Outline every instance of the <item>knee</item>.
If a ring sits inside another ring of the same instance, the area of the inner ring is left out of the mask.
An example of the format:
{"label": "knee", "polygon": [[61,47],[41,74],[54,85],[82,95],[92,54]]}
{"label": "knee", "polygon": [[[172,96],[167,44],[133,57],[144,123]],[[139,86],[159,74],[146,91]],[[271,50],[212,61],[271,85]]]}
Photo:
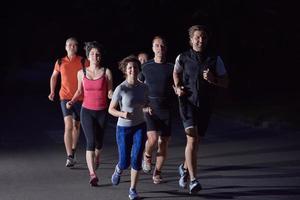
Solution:
{"label": "knee", "polygon": [[65,124],[65,134],[71,134],[71,133],[73,129],[72,125],[68,124]]}
{"label": "knee", "polygon": [[199,141],[198,143],[198,137],[193,137],[187,136],[187,148],[196,149],[198,145]]}
{"label": "knee", "polygon": [[158,144],[159,146],[164,148],[165,147],[167,146],[169,141],[169,137],[159,137]]}
{"label": "knee", "polygon": [[187,137],[191,137],[195,138],[199,135],[197,135],[197,130],[193,127],[189,127],[191,128],[186,128],[185,130]]}
{"label": "knee", "polygon": [[152,145],[156,144],[158,140],[158,135],[154,132],[150,132],[152,133],[147,134],[147,139],[149,144]]}

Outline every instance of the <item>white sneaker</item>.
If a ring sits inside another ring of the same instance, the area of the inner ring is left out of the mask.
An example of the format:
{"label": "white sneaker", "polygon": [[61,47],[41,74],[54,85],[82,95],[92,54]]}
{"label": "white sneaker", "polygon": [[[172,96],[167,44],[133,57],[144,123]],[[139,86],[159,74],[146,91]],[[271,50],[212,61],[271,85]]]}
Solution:
{"label": "white sneaker", "polygon": [[145,173],[150,173],[151,171],[151,157],[149,158],[148,159],[145,155],[144,158],[142,162],[142,168]]}
{"label": "white sneaker", "polygon": [[76,162],[75,161],[72,157],[67,157],[66,163],[66,167],[73,167],[74,166]]}

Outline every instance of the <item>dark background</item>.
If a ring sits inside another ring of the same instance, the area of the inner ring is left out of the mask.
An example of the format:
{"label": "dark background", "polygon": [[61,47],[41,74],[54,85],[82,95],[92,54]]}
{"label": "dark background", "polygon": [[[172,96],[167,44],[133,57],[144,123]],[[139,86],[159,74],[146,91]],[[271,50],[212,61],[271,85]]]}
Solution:
{"label": "dark background", "polygon": [[105,49],[104,63],[111,68],[114,74],[116,84],[121,81],[121,75],[117,68],[117,62],[124,57],[142,50],[148,52],[152,58],[151,41],[154,35],[163,35],[167,40],[169,61],[174,63],[176,55],[189,48],[187,28],[195,24],[203,24],[209,27],[212,33],[211,44],[223,59],[231,81],[229,92],[233,100],[252,101],[258,98],[273,99],[280,96],[298,95],[298,76],[300,60],[298,55],[299,51],[300,31],[298,8],[294,1],[276,1],[272,0],[258,1],[247,1],[237,0],[221,1],[187,0],[183,1],[163,0],[142,1],[138,0],[111,0],[107,1],[91,0],[57,1],[40,1],[36,2],[24,1],[17,2],[11,1],[1,8],[1,47],[2,54],[1,71],[1,85],[3,93],[13,95],[23,95],[38,94],[49,95],[49,79],[56,59],[65,55],[64,47],[66,38],[73,36],[77,37],[81,43],[80,52],[83,56],[82,42],[95,40],[103,44]]}

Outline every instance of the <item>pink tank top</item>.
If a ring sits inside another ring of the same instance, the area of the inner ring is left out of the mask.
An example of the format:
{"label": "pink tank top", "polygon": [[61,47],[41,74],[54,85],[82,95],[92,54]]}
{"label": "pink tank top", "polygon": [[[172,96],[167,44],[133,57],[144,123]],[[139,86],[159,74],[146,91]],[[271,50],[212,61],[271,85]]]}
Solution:
{"label": "pink tank top", "polygon": [[86,77],[84,74],[83,83],[84,94],[83,105],[81,105],[85,108],[93,110],[103,110],[107,108],[107,95],[108,91],[107,86],[107,79],[105,73],[103,76],[95,80],[91,80]]}

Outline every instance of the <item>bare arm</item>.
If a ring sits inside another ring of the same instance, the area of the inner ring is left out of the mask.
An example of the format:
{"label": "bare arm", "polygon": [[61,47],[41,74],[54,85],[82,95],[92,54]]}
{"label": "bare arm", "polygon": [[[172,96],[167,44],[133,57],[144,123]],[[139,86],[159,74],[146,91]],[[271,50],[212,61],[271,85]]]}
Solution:
{"label": "bare arm", "polygon": [[82,82],[83,76],[83,72],[81,69],[79,72],[78,70],[77,76],[78,82],[78,86],[76,91],[74,95],[71,100],[67,102],[66,107],[69,109],[78,99],[82,94],[83,92],[83,87]]}
{"label": "bare arm", "polygon": [[111,71],[108,69],[106,69],[106,76],[108,80],[108,98],[111,99],[113,94],[113,89],[112,91],[113,84],[113,80]]}
{"label": "bare arm", "polygon": [[124,112],[117,110],[118,104],[119,103],[115,101],[111,101],[109,107],[108,111],[109,113],[110,114],[116,117],[128,118],[129,114],[128,112]]}
{"label": "bare arm", "polygon": [[174,70],[173,73],[173,78],[174,84],[173,88],[175,92],[175,94],[179,96],[183,96],[184,94],[184,87],[182,85],[182,73],[179,73]]}
{"label": "bare arm", "polygon": [[49,97],[48,95],[49,100],[54,101],[55,94],[55,90],[57,82],[57,79],[59,75],[59,72],[55,70],[54,70],[51,76],[50,81],[50,92]]}

